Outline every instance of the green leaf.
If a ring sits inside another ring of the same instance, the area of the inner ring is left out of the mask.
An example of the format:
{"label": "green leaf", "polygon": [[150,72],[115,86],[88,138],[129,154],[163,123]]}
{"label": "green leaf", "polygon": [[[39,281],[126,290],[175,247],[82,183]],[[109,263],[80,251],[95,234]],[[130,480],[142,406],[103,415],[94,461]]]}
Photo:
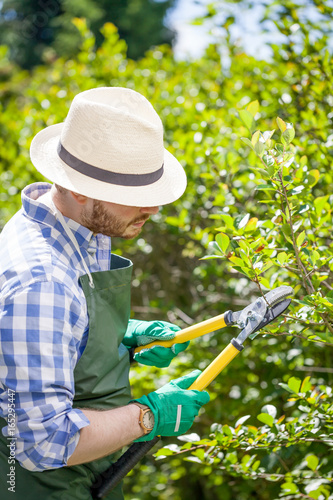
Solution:
{"label": "green leaf", "polygon": [[262,413],[266,413],[270,415],[274,418],[275,418],[277,414],[277,410],[275,406],[270,404],[266,404],[262,409]]}
{"label": "green leaf", "polygon": [[179,227],[180,223],[179,218],[170,216],[165,219],[165,221],[166,223],[176,227]]}
{"label": "green leaf", "polygon": [[212,254],[216,255],[220,254],[221,255],[223,254],[222,250],[217,242],[218,241],[212,241],[214,242],[209,242],[208,247],[209,252]]}
{"label": "green leaf", "polygon": [[320,177],[320,173],[318,169],[314,169],[309,172],[307,177],[308,183],[308,185],[312,187],[318,183]]}
{"label": "green leaf", "polygon": [[325,483],[328,481],[325,479],[320,478],[315,480],[308,483],[304,488],[305,493],[312,499],[317,500],[329,499],[329,493],[330,493],[325,487],[323,483]]}
{"label": "green leaf", "polygon": [[246,226],[250,218],[250,214],[248,214],[244,216],[237,225],[237,228],[240,229],[241,229]]}
{"label": "green leaf", "polygon": [[296,195],[296,196],[300,194],[305,188],[305,186],[304,185],[300,185],[290,190],[290,194],[292,195]]}
{"label": "green leaf", "polygon": [[233,263],[233,264],[242,268],[242,266],[243,268],[245,263],[241,258],[234,256],[233,256],[229,258],[229,261]]}
{"label": "green leaf", "polygon": [[234,218],[227,214],[222,214],[221,217],[225,223],[227,227],[231,228],[232,230],[234,227]]}
{"label": "green leaf", "polygon": [[260,465],[261,461],[260,463],[260,460],[256,460],[253,465],[252,468],[253,471],[256,471]]}
{"label": "green leaf", "polygon": [[216,236],[216,240],[221,249],[222,249],[223,253],[226,253],[226,251],[229,245],[230,241],[229,237],[225,234],[224,233],[220,233]]}
{"label": "green leaf", "polygon": [[249,251],[249,246],[247,242],[244,240],[237,240],[237,242],[240,248],[244,251],[247,256]]}
{"label": "green leaf", "polygon": [[254,149],[255,153],[260,157],[262,157],[265,151],[265,147],[264,143],[263,143],[259,141],[255,144]]}
{"label": "green leaf", "polygon": [[217,259],[221,259],[225,258],[221,255],[210,255],[202,257],[201,256],[200,260],[204,260]]}
{"label": "green leaf", "polygon": [[306,457],[307,464],[309,468],[313,471],[317,470],[318,465],[319,463],[319,459],[314,455],[310,455]]}
{"label": "green leaf", "polygon": [[295,135],[295,132],[293,128],[287,128],[282,134],[281,138],[282,142],[285,141],[285,144],[288,145],[291,143]]}
{"label": "green leaf", "polygon": [[260,272],[263,273],[265,272],[275,264],[271,261],[269,261],[265,263],[261,269]]}
{"label": "green leaf", "polygon": [[190,457],[185,457],[184,460],[186,461],[193,462],[201,464],[202,462],[202,460],[198,457],[192,456],[188,456]]}
{"label": "green leaf", "polygon": [[206,172],[200,174],[200,178],[212,180],[216,179],[215,178],[213,175],[213,174]]}
{"label": "green leaf", "polygon": [[256,100],[251,102],[247,105],[246,109],[254,118],[256,115],[259,111],[259,102],[260,101]]}
{"label": "green leaf", "polygon": [[230,428],[226,423],[222,428],[223,432],[226,436],[231,437],[233,436],[232,432]]}
{"label": "green leaf", "polygon": [[329,198],[329,195],[324,196],[318,197],[314,199],[314,204],[317,216],[320,217],[325,206]]}
{"label": "green leaf", "polygon": [[291,389],[290,388],[287,384],[283,383],[279,383],[280,386],[288,392],[294,394],[294,391]]}
{"label": "green leaf", "polygon": [[235,452],[230,452],[229,454],[228,452],[225,458],[226,461],[232,464],[236,464],[238,461],[237,457],[237,453]]}
{"label": "green leaf", "polygon": [[248,138],[242,137],[241,140],[249,146],[250,146],[251,149],[254,150],[253,144],[252,143]]}
{"label": "green leaf", "polygon": [[287,256],[286,252],[280,252],[277,256],[278,263],[279,262],[282,266],[288,259],[288,254]]}
{"label": "green leaf", "polygon": [[293,494],[298,492],[298,488],[297,487],[294,483],[290,482],[285,482],[287,483],[282,484],[281,488],[285,490],[285,492],[289,494]]}
{"label": "green leaf", "polygon": [[300,166],[303,167],[307,164],[307,158],[304,154],[300,159]]}
{"label": "green leaf", "polygon": [[268,172],[269,171],[267,171],[262,168],[258,168],[256,169],[259,174],[260,172],[260,176],[261,175],[263,179],[267,180],[271,177],[270,176]]}
{"label": "green leaf", "polygon": [[312,251],[310,255],[310,259],[313,265],[313,267],[320,258],[320,255],[318,251],[317,250],[313,250],[315,251]]}
{"label": "green leaf", "polygon": [[256,217],[252,217],[248,222],[246,226],[245,225],[245,230],[246,232],[250,232],[255,230],[257,226],[258,220]]}
{"label": "green leaf", "polygon": [[287,129],[287,127],[286,123],[280,118],[278,116],[276,120],[278,127],[282,133]]}
{"label": "green leaf", "polygon": [[270,155],[263,155],[263,159],[264,163],[268,166],[266,167],[273,167],[275,164],[274,157]]}
{"label": "green leaf", "polygon": [[277,189],[273,186],[275,185],[269,184],[260,184],[256,186],[256,190],[271,190],[275,191]]}
{"label": "green leaf", "polygon": [[302,247],[301,246],[303,243],[305,239],[306,233],[305,235],[305,231],[302,231],[298,236],[296,240],[296,243],[298,247]]}
{"label": "green leaf", "polygon": [[300,392],[304,393],[310,391],[312,387],[312,385],[310,381],[311,377],[309,376],[303,380],[301,387]]}
{"label": "green leaf", "polygon": [[269,177],[273,177],[275,173],[275,165],[270,165],[269,167],[268,165],[267,172],[269,176]]}
{"label": "green leaf", "polygon": [[249,111],[245,110],[240,110],[239,113],[239,117],[243,123],[248,129],[251,133],[251,135],[255,127],[255,121],[252,115]]}
{"label": "green leaf", "polygon": [[274,422],[274,420],[273,416],[268,414],[269,413],[260,413],[257,417],[257,419],[265,424],[266,424],[270,427],[272,427]]}
{"label": "green leaf", "polygon": [[291,377],[288,381],[288,385],[291,390],[296,393],[299,393],[301,385],[301,381],[299,378],[295,377]]}
{"label": "green leaf", "polygon": [[192,455],[197,457],[200,461],[204,461],[205,456],[205,452],[204,449],[200,448],[192,452]]}
{"label": "green leaf", "polygon": [[252,136],[251,141],[252,145],[255,146],[258,142],[260,138],[260,131],[256,131]]}
{"label": "green leaf", "polygon": [[270,149],[271,149],[272,143],[270,140],[273,135],[275,131],[275,129],[270,131],[264,131],[266,132],[262,133],[262,140],[266,143],[269,148]]}
{"label": "green leaf", "polygon": [[303,204],[303,206],[302,204],[297,212],[297,214],[301,214],[306,212],[307,211],[311,208],[309,204]]}
{"label": "green leaf", "polygon": [[235,428],[236,428],[244,423],[251,417],[251,415],[248,415],[244,416],[238,419],[236,423],[235,424]]}
{"label": "green leaf", "polygon": [[270,286],[270,283],[268,279],[261,277],[258,279],[260,280],[260,284],[266,288],[268,289],[272,288]]}
{"label": "green leaf", "polygon": [[[164,447],[165,448],[160,448],[155,454],[154,452],[154,457],[159,457],[170,456],[174,454],[175,452],[175,450]],[[178,447],[177,447],[178,449],[180,448]]]}
{"label": "green leaf", "polygon": [[197,443],[201,440],[200,436],[196,433],[190,433],[188,434],[184,434],[178,437],[179,440],[188,443],[192,443],[196,442]]}

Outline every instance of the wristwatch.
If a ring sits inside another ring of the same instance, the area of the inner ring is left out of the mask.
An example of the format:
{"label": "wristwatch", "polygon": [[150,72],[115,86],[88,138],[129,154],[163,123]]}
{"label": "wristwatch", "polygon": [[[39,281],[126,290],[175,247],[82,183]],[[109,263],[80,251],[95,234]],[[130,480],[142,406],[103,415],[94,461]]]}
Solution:
{"label": "wristwatch", "polygon": [[146,405],[136,402],[134,402],[129,404],[134,404],[140,408],[139,424],[145,434],[149,433],[153,430],[155,423],[154,415],[151,409]]}

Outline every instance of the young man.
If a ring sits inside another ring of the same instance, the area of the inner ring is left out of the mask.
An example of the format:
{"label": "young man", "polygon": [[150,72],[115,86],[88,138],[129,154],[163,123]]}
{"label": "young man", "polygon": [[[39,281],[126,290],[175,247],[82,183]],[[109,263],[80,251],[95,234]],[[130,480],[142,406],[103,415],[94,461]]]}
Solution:
{"label": "young man", "polygon": [[[173,339],[178,328],[169,323],[129,320],[132,262],[111,253],[111,237],[133,238],[138,235],[149,216],[158,212],[158,206],[176,201],[186,188],[186,176],[180,164],[163,146],[163,127],[154,109],[143,96],[131,90],[120,88],[98,88],[83,92],[74,98],[65,122],[48,127],[36,135],[31,146],[31,159],[37,170],[54,184],[35,183],[22,191],[22,208],[6,225],[0,237],[0,417],[2,430],[0,441],[1,498],[57,500],[91,499],[90,488],[94,481],[117,457],[117,451],[134,440],[149,440],[158,435],[166,436],[182,434],[189,429],[200,409],[209,399],[208,393],[186,390],[199,375],[198,371],[176,380],[138,400],[131,401],[128,373],[130,348],[150,343],[154,339]],[[157,347],[146,349],[135,355],[136,360],[146,365],[168,366],[174,356],[187,346],[177,344],[171,348]],[[107,498],[122,499],[120,485]]]}

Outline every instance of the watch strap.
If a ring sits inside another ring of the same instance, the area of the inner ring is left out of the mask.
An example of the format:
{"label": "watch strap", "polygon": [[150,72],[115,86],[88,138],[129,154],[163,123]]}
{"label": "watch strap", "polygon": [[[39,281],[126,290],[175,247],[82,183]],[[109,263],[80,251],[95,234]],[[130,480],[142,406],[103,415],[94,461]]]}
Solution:
{"label": "watch strap", "polygon": [[136,402],[132,402],[129,404],[133,404],[144,410],[149,409],[150,411],[150,407],[149,406],[135,401]]}
{"label": "watch strap", "polygon": [[149,406],[135,401],[134,401],[129,404],[133,404],[139,407],[140,408],[139,423],[140,426],[144,433],[145,434],[146,434],[150,433],[153,429],[153,427],[149,428],[144,424],[144,417],[145,413],[149,412],[153,413]]}

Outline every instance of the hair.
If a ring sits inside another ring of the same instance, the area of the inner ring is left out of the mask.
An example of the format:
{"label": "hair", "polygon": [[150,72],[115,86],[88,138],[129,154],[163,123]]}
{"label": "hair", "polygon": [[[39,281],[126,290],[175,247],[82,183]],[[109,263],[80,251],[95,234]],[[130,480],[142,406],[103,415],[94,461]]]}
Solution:
{"label": "hair", "polygon": [[59,194],[64,195],[66,195],[69,191],[69,190],[63,187],[56,184],[54,184],[56,188],[59,193]]}

